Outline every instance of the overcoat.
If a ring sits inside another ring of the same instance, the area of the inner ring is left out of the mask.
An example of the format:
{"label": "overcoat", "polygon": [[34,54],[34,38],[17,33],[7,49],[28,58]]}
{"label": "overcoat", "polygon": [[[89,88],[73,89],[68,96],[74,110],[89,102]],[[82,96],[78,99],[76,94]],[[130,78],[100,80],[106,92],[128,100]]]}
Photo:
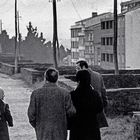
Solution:
{"label": "overcoat", "polygon": [[32,92],[29,106],[28,111],[29,122],[35,129],[37,140],[66,140],[67,136],[67,116],[69,117],[75,113],[76,113],[76,111],[72,103],[71,97],[67,90],[64,89],[58,86],[57,84],[53,83],[46,83],[44,86]]}
{"label": "overcoat", "polygon": [[76,90],[71,92],[71,95],[73,103],[76,109],[76,115],[71,119],[70,134],[70,140],[101,140],[99,127],[98,124],[97,118],[97,114],[102,111],[103,107],[102,102],[100,97],[96,91],[92,89],[93,88],[89,86],[88,88],[83,85],[83,87],[77,87]]}
{"label": "overcoat", "polygon": [[9,105],[4,103],[1,99],[0,101],[0,140],[9,140],[9,138],[8,125],[11,126],[13,126],[13,120],[9,109]]}
{"label": "overcoat", "polygon": [[[96,90],[98,92],[101,98],[103,103],[103,107],[106,108],[107,106],[108,100],[106,94],[106,89],[104,84],[103,79],[100,73],[93,71],[89,68],[88,70],[91,76],[91,84],[95,91]],[[104,109],[102,112],[97,115],[98,123],[99,121],[99,126],[100,128],[104,127],[108,127],[108,124],[105,113],[104,114]]]}

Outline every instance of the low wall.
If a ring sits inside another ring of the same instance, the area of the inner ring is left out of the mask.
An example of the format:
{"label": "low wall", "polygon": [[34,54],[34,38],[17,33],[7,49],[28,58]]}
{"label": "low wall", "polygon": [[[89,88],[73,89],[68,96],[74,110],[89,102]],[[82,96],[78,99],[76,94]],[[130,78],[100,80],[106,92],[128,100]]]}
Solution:
{"label": "low wall", "polygon": [[107,111],[106,109],[106,114],[110,116],[117,115],[127,115],[134,111],[140,111],[140,88],[125,88],[123,89],[115,89],[107,90],[108,104]]}
{"label": "low wall", "polygon": [[[140,88],[120,88],[116,89],[107,89],[108,104],[108,108],[106,109],[106,113],[108,116],[119,115],[126,115],[130,112],[135,111],[139,111],[140,109]],[[22,78],[27,82],[32,85],[33,84],[38,83],[42,81],[43,81],[44,72],[42,72],[29,68],[22,68],[21,71]],[[65,88],[66,88],[70,91],[74,89],[74,88],[70,86],[72,85],[68,85],[67,80],[60,80],[59,83],[59,85]]]}
{"label": "low wall", "polygon": [[42,72],[35,70],[31,68],[21,68],[21,75],[22,77],[27,83],[31,85],[37,82],[43,81],[44,72]]}
{"label": "low wall", "polygon": [[[139,87],[140,85],[140,74],[123,74],[119,75],[109,74],[102,74],[105,86],[107,89],[120,88],[126,88]],[[65,75],[65,78],[71,79],[72,81],[76,81],[76,79],[75,75]]]}
{"label": "low wall", "polygon": [[[15,66],[10,64],[5,63],[1,63],[0,72],[6,74],[11,75],[15,74],[14,73]],[[19,68],[18,66],[18,70],[19,72]]]}
{"label": "low wall", "polygon": [[[105,90],[108,92],[106,93],[108,100],[108,106],[105,111],[107,115],[108,116],[125,115],[130,115],[131,112],[131,115],[133,111],[140,111],[140,87],[136,87],[138,88],[123,88],[113,89],[109,89]],[[63,87],[69,89],[67,90],[72,91],[74,88],[69,85],[67,85],[69,84],[61,81]]]}
{"label": "low wall", "polygon": [[[48,67],[53,66],[53,64],[49,64],[45,63],[46,64],[32,63],[28,63],[24,62],[26,63],[19,63],[18,66],[18,72],[19,74],[21,72],[21,68],[29,68],[37,70],[38,70],[42,71],[39,69],[44,69],[44,72]],[[0,72],[5,74],[12,75],[14,74],[14,68],[15,66],[11,64],[3,63],[1,61],[0,66]]]}
{"label": "low wall", "polygon": [[42,64],[38,63],[32,63],[28,64],[24,63],[26,64],[20,64],[18,65],[22,68],[31,68],[39,71],[43,71],[43,72],[49,67],[53,66],[53,64],[46,63]]}

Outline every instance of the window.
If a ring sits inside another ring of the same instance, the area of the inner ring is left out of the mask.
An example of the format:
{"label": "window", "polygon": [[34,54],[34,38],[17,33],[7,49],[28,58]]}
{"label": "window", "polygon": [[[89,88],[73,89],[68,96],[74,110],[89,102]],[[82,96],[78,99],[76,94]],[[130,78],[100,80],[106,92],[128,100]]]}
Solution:
{"label": "window", "polygon": [[107,58],[107,62],[109,62],[109,54],[106,54]]}
{"label": "window", "polygon": [[89,53],[92,53],[93,52],[92,47],[92,45],[90,45],[89,48]]}
{"label": "window", "polygon": [[79,53],[77,52],[73,52],[73,57],[74,59],[78,59],[79,57]]}
{"label": "window", "polygon": [[113,21],[109,21],[109,28],[112,29],[113,27]]}
{"label": "window", "polygon": [[97,55],[100,55],[100,48],[98,48],[97,51]]}
{"label": "window", "polygon": [[113,45],[113,37],[110,37],[110,45]]}
{"label": "window", "polygon": [[110,62],[113,62],[113,54],[110,54]]}
{"label": "window", "polygon": [[101,27],[102,31],[104,29],[112,29],[113,27],[113,21],[105,21],[101,22]]}
{"label": "window", "polygon": [[101,29],[105,29],[105,22],[101,22]]}
{"label": "window", "polygon": [[109,29],[109,21],[106,21],[106,29]]}
{"label": "window", "polygon": [[109,43],[110,38],[108,37],[106,38],[107,42],[106,41],[107,44],[105,45],[110,45],[110,41]]}
{"label": "window", "polygon": [[88,53],[89,51],[89,46],[85,46],[85,52]]}
{"label": "window", "polygon": [[101,61],[105,61],[105,53],[102,53],[101,56]]}
{"label": "window", "polygon": [[105,45],[106,43],[105,42],[105,38],[101,38],[101,45]]}

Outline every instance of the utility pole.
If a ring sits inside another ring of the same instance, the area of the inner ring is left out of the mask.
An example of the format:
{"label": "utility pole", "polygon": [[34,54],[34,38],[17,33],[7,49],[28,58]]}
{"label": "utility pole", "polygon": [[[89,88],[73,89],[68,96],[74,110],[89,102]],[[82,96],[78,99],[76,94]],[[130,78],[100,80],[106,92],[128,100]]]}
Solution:
{"label": "utility pole", "polygon": [[[2,34],[2,20],[0,20],[0,34]],[[2,53],[2,44],[0,42],[0,53]]]}
{"label": "utility pole", "polygon": [[[53,7],[53,49],[54,63],[56,69],[58,66],[58,61],[57,61],[60,56],[59,51],[59,44],[58,40],[57,27],[57,13],[56,4],[56,0],[54,0],[52,1]],[[57,48],[58,50],[58,58],[57,55]]]}
{"label": "utility pole", "polygon": [[19,20],[20,16],[19,15],[19,10],[17,13],[18,18],[17,16],[18,22],[18,30],[17,28],[18,32],[17,35],[18,33],[18,59],[20,62],[20,49],[21,37],[20,28],[19,24]]}
{"label": "utility pole", "polygon": [[0,33],[2,33],[2,20],[0,20]]}
{"label": "utility pole", "polygon": [[114,54],[114,61],[115,71],[115,75],[118,75],[119,74],[118,63],[117,50],[117,42],[118,28],[118,21],[117,8],[117,0],[114,0],[114,46],[113,50]]}
{"label": "utility pole", "polygon": [[15,73],[19,72],[18,71],[18,56],[17,43],[17,0],[15,0]]}

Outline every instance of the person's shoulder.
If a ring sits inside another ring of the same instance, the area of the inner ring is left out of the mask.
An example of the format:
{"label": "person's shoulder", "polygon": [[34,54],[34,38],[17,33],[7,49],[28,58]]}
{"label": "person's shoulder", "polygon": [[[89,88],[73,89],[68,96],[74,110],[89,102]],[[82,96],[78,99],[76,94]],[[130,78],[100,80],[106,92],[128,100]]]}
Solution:
{"label": "person's shoulder", "polygon": [[58,85],[58,89],[62,92],[65,93],[69,93],[69,92],[66,88],[59,86]]}
{"label": "person's shoulder", "polygon": [[91,74],[96,76],[101,77],[101,74],[99,72],[95,71],[90,68],[88,70]]}
{"label": "person's shoulder", "polygon": [[41,88],[34,89],[32,92],[32,95],[35,95],[40,93],[43,89],[43,87],[39,87]]}

